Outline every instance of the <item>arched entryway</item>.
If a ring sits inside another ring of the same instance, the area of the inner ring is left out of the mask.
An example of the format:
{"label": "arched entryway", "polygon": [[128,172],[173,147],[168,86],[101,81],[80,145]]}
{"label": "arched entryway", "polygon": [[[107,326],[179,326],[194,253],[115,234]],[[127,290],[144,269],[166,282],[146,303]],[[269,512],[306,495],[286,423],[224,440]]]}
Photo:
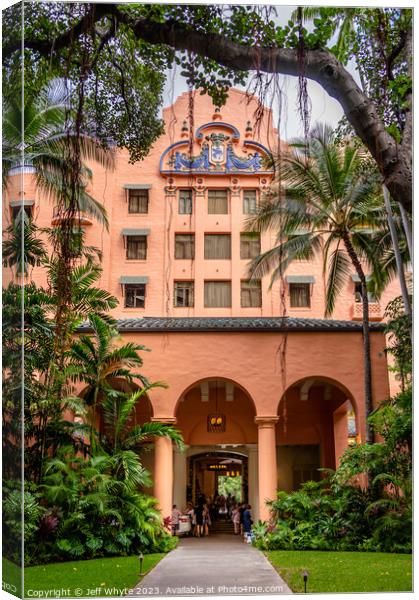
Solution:
{"label": "arched entryway", "polygon": [[339,382],[325,378],[313,376],[299,381],[290,386],[281,399],[278,411],[279,419],[276,427],[278,474],[278,488],[288,492],[298,489],[303,482],[310,480],[318,480],[321,475],[319,468],[335,469],[344,451],[357,437],[356,403],[348,391]]}
{"label": "arched entryway", "polygon": [[182,509],[188,501],[195,502],[200,494],[211,500],[218,491],[218,482],[223,473],[229,473],[229,477],[239,477],[241,482],[240,496],[242,500],[250,503],[253,507],[254,516],[258,517],[258,459],[257,454],[258,430],[255,420],[256,412],[254,402],[248,393],[242,387],[232,380],[217,377],[197,381],[186,389],[179,400],[176,412],[176,426],[182,433],[186,447],[185,453],[174,449],[173,501]]}

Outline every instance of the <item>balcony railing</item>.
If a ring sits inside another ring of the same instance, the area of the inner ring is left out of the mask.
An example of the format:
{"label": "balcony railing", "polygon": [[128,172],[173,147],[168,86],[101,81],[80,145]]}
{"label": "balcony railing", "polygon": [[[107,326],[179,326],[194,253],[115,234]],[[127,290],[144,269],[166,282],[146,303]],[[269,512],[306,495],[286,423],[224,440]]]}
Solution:
{"label": "balcony railing", "polygon": [[[82,212],[75,215],[72,220],[73,220],[75,225],[81,224],[81,226],[92,225],[92,221],[91,217]],[[54,207],[53,210],[52,225],[58,225],[60,221],[65,218],[65,213],[61,213],[57,207]]]}
{"label": "balcony railing", "polygon": [[[381,321],[384,316],[381,306],[378,302],[369,302],[369,321]],[[361,321],[362,319],[363,311],[362,302],[354,302],[352,308],[352,320],[357,320]]]}

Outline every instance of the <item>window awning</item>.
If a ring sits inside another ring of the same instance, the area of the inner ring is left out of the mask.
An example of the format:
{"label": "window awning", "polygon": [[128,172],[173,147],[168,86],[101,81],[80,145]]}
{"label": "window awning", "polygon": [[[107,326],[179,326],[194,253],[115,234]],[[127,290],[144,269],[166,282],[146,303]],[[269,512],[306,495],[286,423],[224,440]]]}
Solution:
{"label": "window awning", "polygon": [[17,207],[33,206],[35,202],[35,200],[32,200],[27,199],[23,200],[11,200],[9,203],[10,207],[14,208]]}
{"label": "window awning", "polygon": [[121,276],[120,279],[120,284],[124,285],[125,284],[147,284],[149,279],[147,276]]}
{"label": "window awning", "polygon": [[125,228],[123,229],[122,230],[122,235],[127,237],[130,236],[146,236],[150,235],[150,229],[141,229]]}
{"label": "window awning", "polygon": [[289,275],[286,277],[287,283],[304,283],[308,284],[315,283],[315,277],[310,275]]}
{"label": "window awning", "polygon": [[133,183],[133,184],[128,183],[123,185],[123,188],[127,190],[147,190],[152,188],[152,184],[137,184]]}
{"label": "window awning", "polygon": [[[356,283],[360,283],[361,282],[360,278],[358,274],[353,274],[351,277],[352,281]],[[368,282],[371,278],[371,276],[370,275],[366,275],[366,279]]]}

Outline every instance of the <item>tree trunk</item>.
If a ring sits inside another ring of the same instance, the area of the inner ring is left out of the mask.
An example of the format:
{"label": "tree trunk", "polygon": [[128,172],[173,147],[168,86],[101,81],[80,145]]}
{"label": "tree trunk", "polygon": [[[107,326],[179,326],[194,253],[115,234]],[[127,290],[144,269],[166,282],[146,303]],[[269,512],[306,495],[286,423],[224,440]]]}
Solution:
{"label": "tree trunk", "polygon": [[383,189],[384,202],[387,215],[388,223],[393,245],[401,290],[404,306],[405,314],[408,316],[410,325],[410,335],[412,339],[411,325],[412,321],[412,315],[408,291],[407,288],[402,259],[400,254],[398,237],[392,213],[389,191],[384,184]]}
{"label": "tree trunk", "polygon": [[346,232],[343,237],[345,247],[359,277],[361,282],[361,290],[363,314],[362,322],[363,328],[364,364],[364,387],[365,405],[366,427],[366,443],[371,444],[374,439],[372,426],[368,422],[368,418],[373,409],[372,392],[372,379],[371,356],[370,341],[369,318],[369,305],[366,278],[361,264],[350,239],[349,233]]}
{"label": "tree trunk", "polygon": [[407,213],[404,207],[400,204],[398,204],[402,220],[404,230],[408,247],[410,261],[413,266],[413,250],[412,233],[411,224]]}

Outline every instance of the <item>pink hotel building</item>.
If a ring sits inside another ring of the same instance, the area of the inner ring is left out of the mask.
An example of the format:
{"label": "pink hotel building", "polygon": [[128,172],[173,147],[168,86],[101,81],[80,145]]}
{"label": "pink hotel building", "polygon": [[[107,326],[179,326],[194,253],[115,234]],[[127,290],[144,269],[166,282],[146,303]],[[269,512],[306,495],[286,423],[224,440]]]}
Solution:
{"label": "pink hotel building", "polygon": [[[276,147],[278,137],[268,108],[258,129],[253,116],[259,101],[233,89],[225,107],[215,110],[208,96],[194,95],[193,132],[188,130],[188,93],[182,94],[171,107],[164,109],[165,133],[157,140],[144,162],[129,164],[127,151],[118,152],[116,168],[111,172],[92,164],[94,175],[88,191],[107,208],[109,231],[86,216],[82,220],[87,242],[103,250],[103,272],[100,284],[120,300],[115,312],[122,342],[132,340],[152,350],[144,355],[144,373],[151,381],[164,380],[169,388],[154,390],[138,408],[137,419],[175,423],[184,436],[186,452],[178,452],[167,439],[157,439],[153,453],[148,453],[145,460],[153,474],[155,493],[164,516],[170,515],[172,502],[183,508],[188,499],[195,499],[198,493],[214,494],[219,473],[241,473],[243,498],[252,504],[254,518],[268,518],[265,501],[274,497],[276,489],[291,490],[307,479],[317,478],[317,467],[335,467],[348,444],[365,436],[361,310],[355,273],[348,280],[332,320],[324,320],[325,287],[321,260],[294,262],[282,279],[269,290],[269,276],[249,286],[248,259],[272,246],[274,234],[267,233],[255,238],[244,232],[244,222],[272,181],[272,172],[265,168],[263,158]],[[390,394],[384,336],[380,324],[386,303],[399,292],[394,282],[378,303],[371,304],[372,328],[373,394],[375,406]],[[53,203],[42,197],[28,179],[22,192],[19,175],[15,177],[6,201],[4,222],[6,226],[22,202],[41,228],[54,222]],[[36,268],[31,276],[40,284],[46,284],[44,272]]]}

